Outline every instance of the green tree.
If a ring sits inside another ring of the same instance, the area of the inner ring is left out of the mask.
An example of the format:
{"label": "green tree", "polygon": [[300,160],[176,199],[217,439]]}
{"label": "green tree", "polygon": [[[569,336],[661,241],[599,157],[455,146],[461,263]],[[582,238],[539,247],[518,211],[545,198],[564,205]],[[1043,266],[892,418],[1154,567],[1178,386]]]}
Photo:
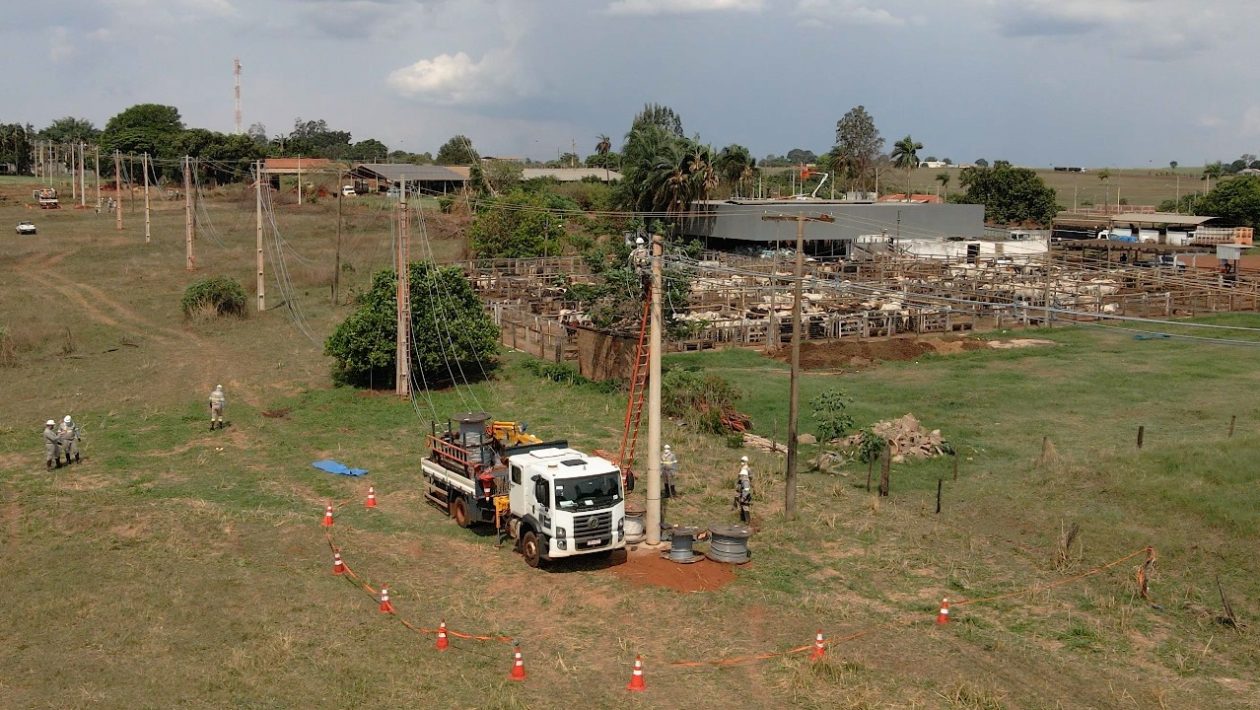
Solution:
{"label": "green tree", "polygon": [[737,144],[727,146],[720,151],[714,161],[715,167],[723,180],[732,187],[733,194],[740,194],[745,183],[753,177],[755,170],[755,162],[747,148]]}
{"label": "green tree", "polygon": [[1174,160],[1169,162],[1170,168],[1175,171],[1177,169],[1178,165],[1178,161]]}
{"label": "green tree", "polygon": [[518,161],[497,159],[482,162],[482,176],[491,193],[496,195],[510,190],[521,182],[523,175],[523,165]]}
{"label": "green tree", "polygon": [[600,134],[597,138],[597,143],[595,147],[595,152],[599,159],[599,164],[606,169],[606,181],[608,181],[608,176],[609,162],[608,157],[611,151],[612,144],[608,135]]}
{"label": "green tree", "polygon": [[553,210],[579,211],[577,204],[548,192],[531,192],[519,188],[498,199],[485,200],[480,206],[468,232],[473,248],[479,258],[532,257],[560,253],[565,233],[564,218]]}
{"label": "green tree", "polygon": [[919,162],[917,151],[923,148],[923,144],[914,140],[909,134],[895,143],[891,156],[895,167],[901,168],[906,171],[906,196],[908,200],[912,192],[912,178],[913,170],[917,168]]}
{"label": "green tree", "polygon": [[848,398],[841,390],[833,388],[821,392],[810,400],[811,415],[815,422],[820,442],[826,442],[843,437],[855,426],[854,418],[847,412]]}
{"label": "green tree", "polygon": [[59,143],[95,143],[101,132],[94,126],[93,122],[85,118],[67,116],[54,121],[40,132],[38,138]]}
{"label": "green tree", "polygon": [[11,124],[0,124],[0,163],[13,163],[18,174],[26,174],[32,172],[32,152],[35,133],[31,125]]}
{"label": "green tree", "polygon": [[1234,177],[1219,181],[1216,187],[1199,201],[1195,207],[1203,214],[1218,217],[1233,226],[1243,226],[1260,227],[1260,176],[1246,175]]}
{"label": "green tree", "polygon": [[116,151],[135,155],[146,153],[160,161],[152,166],[154,171],[159,177],[175,171],[161,167],[161,161],[172,161],[183,155],[179,149],[179,141],[185,129],[177,107],[157,104],[139,104],[128,108],[111,118],[100,136],[101,152],[107,154]]}
{"label": "green tree", "polygon": [[1202,175],[1201,179],[1206,181],[1206,185],[1205,192],[1210,192],[1212,188],[1212,180],[1221,178],[1225,171],[1223,164],[1219,160],[1205,166]]}
{"label": "green tree", "polygon": [[[409,265],[412,320],[411,368],[416,381],[432,386],[448,384],[456,380],[478,376],[495,365],[499,336],[498,329],[483,308],[471,285],[458,267],[437,267],[427,262],[414,262]],[[325,342],[325,354],[334,358],[333,375],[337,383],[390,387],[394,386],[397,325],[395,299],[397,280],[392,270],[381,270],[374,275],[371,287],[356,298],[357,307]]]}
{"label": "green tree", "polygon": [[379,140],[370,138],[354,143],[351,147],[346,156],[350,160],[368,162],[384,162],[389,152],[387,146]]}
{"label": "green tree", "polygon": [[634,118],[631,125],[630,133],[651,126],[658,127],[680,139],[684,137],[683,125],[680,117],[672,108],[663,105],[648,103]]}
{"label": "green tree", "polygon": [[972,204],[982,204],[985,208],[985,222],[992,224],[1013,224],[1032,223],[1040,225],[1048,225],[1059,209],[1055,200],[1056,194],[1033,170],[1004,164],[993,167],[965,167],[960,174],[960,183],[965,191],[961,196],[956,194],[953,201]]}
{"label": "green tree", "polygon": [[475,150],[469,138],[461,134],[452,137],[440,147],[434,161],[438,165],[472,165],[479,161],[479,155]]}
{"label": "green tree", "polygon": [[940,172],[935,176],[935,180],[940,183],[944,191],[946,200],[948,198],[948,187],[952,177],[949,172]]}
{"label": "green tree", "polygon": [[861,104],[850,110],[837,122],[835,136],[836,143],[832,150],[832,162],[834,167],[844,178],[848,189],[874,191],[874,165],[884,146],[884,140],[875,126],[873,119]]}
{"label": "green tree", "polygon": [[986,168],[989,167],[989,162],[983,158],[979,158],[974,162],[975,166],[982,168]]}

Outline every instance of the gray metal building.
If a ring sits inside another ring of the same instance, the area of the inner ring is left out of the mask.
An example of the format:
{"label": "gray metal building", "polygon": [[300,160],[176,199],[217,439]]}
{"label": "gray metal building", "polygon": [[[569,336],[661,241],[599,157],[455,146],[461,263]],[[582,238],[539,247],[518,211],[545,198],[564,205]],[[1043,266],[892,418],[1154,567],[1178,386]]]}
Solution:
{"label": "gray metal building", "polygon": [[683,231],[686,236],[699,239],[713,247],[770,246],[781,242],[790,247],[796,238],[796,224],[790,221],[768,221],[763,216],[830,215],[835,221],[830,223],[813,221],[806,223],[804,237],[809,252],[828,251],[847,252],[846,243],[862,235],[886,234],[892,239],[947,239],[951,237],[977,238],[984,234],[984,209],[982,205],[952,204],[928,204],[908,202],[861,202],[822,200],[745,200],[693,202],[693,215],[683,220]]}

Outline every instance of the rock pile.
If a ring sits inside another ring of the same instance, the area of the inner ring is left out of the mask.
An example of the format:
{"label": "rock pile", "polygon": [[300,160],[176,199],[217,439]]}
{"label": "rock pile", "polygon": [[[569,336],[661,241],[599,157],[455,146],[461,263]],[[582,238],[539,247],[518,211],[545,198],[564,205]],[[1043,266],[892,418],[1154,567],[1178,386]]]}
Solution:
{"label": "rock pile", "polygon": [[[889,443],[893,463],[900,463],[909,458],[931,458],[952,453],[952,449],[943,438],[939,429],[926,431],[915,416],[908,413],[902,417],[891,420],[878,422],[871,427],[871,433]],[[841,449],[854,449],[860,445],[862,435],[858,434],[839,441]]]}

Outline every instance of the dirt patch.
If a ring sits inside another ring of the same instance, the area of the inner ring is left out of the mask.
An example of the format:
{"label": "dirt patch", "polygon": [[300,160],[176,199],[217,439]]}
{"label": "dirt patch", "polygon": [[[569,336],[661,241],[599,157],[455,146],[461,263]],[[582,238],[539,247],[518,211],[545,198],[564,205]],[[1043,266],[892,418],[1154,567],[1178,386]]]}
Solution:
{"label": "dirt patch", "polygon": [[[911,338],[900,337],[874,340],[849,340],[801,343],[801,365],[803,369],[810,370],[860,369],[884,361],[910,361],[929,354],[947,355],[986,349],[1011,349],[1055,345],[1054,341],[1039,339],[983,340],[972,338],[947,337]],[[790,359],[790,350],[785,348],[774,354],[774,359],[787,363]]]}
{"label": "dirt patch", "polygon": [[[800,356],[801,366],[807,370],[846,368],[856,369],[882,361],[904,361],[913,360],[928,354],[940,353],[945,354],[986,348],[984,341],[970,339],[947,339],[889,338],[880,340],[858,340],[802,343]],[[775,354],[775,359],[786,362],[790,360],[790,350],[784,349]]]}
{"label": "dirt patch", "polygon": [[618,578],[638,586],[656,586],[687,593],[713,591],[721,588],[735,580],[733,566],[705,559],[691,564],[679,564],[662,558],[659,551],[641,548],[627,555],[626,563],[610,568]]}
{"label": "dirt patch", "polygon": [[269,418],[286,418],[292,409],[285,407],[283,408],[270,409],[260,412],[262,416]]}

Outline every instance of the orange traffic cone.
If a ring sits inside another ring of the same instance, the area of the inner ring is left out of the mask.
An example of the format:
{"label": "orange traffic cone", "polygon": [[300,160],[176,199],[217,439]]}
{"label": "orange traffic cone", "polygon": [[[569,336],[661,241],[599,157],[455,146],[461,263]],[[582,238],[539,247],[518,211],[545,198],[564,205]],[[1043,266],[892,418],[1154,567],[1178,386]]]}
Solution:
{"label": "orange traffic cone", "polygon": [[813,649],[810,656],[810,660],[815,661],[821,660],[824,656],[825,652],[825,644],[822,630],[820,629],[816,633],[816,638]]}
{"label": "orange traffic cone", "polygon": [[519,643],[514,644],[514,663],[508,679],[515,681],[522,681],[526,679],[526,673],[523,662],[522,655],[520,650]]}
{"label": "orange traffic cone", "polygon": [[334,552],[333,574],[339,576],[344,574],[346,570],[345,566],[339,552]]}
{"label": "orange traffic cone", "polygon": [[442,651],[447,650],[449,644],[446,625],[444,621],[441,621],[437,634],[436,646],[437,650]]}
{"label": "orange traffic cone", "polygon": [[326,506],[326,510],[322,522],[322,527],[330,527],[334,525],[333,512],[333,506],[330,504]]}
{"label": "orange traffic cone", "polygon": [[948,623],[949,619],[949,603],[947,598],[943,598],[940,609],[936,618],[936,625],[944,625]]}
{"label": "orange traffic cone", "polygon": [[375,492],[373,486],[370,485],[365,504],[365,508],[376,508],[377,504]]}
{"label": "orange traffic cone", "polygon": [[390,601],[387,587],[382,586],[380,593],[380,601],[379,610],[383,613],[394,613],[394,609]]}
{"label": "orange traffic cone", "polygon": [[627,690],[636,692],[645,690],[646,686],[643,674],[641,656],[637,655],[634,663],[631,681],[627,684]]}

